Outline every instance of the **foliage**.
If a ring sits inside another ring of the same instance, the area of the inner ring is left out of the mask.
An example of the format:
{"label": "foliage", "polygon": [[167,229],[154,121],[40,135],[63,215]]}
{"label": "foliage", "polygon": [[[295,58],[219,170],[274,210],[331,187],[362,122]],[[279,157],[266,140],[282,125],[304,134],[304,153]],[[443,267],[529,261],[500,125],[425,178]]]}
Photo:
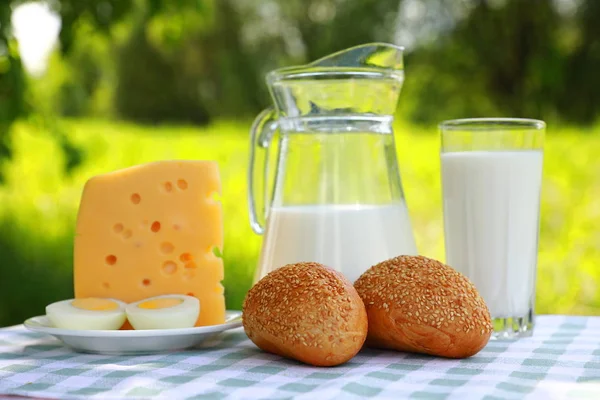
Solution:
{"label": "foliage", "polygon": [[[408,77],[403,112],[412,122],[427,123],[453,117],[488,115],[524,116],[589,124],[598,119],[600,99],[598,71],[600,67],[600,30],[595,22],[600,12],[600,4],[593,0],[575,2],[503,0],[467,0],[456,3],[437,0],[215,0],[50,0],[62,20],[59,48],[69,75],[51,96],[60,114],[65,116],[104,115],[145,122],[174,121],[205,123],[215,118],[248,116],[256,113],[270,101],[264,83],[264,72],[277,67],[307,62],[340,49],[371,41],[406,42],[412,45],[407,54]],[[10,33],[10,9],[23,0],[14,0],[0,3],[0,120],[7,126],[25,112],[27,91],[16,47]],[[54,71],[50,70],[46,79],[54,79]]]}
{"label": "foliage", "polygon": [[[65,165],[67,171],[78,165],[81,156],[62,132],[56,128],[56,122],[48,116],[43,107],[36,108],[39,100],[28,91],[28,80],[20,58],[18,46],[11,29],[11,19],[12,7],[24,2],[20,0],[12,2],[6,1],[0,2],[0,166],[12,157],[12,145],[8,133],[13,123],[19,119],[29,114],[32,110],[40,112],[37,117],[43,125],[56,135],[57,140],[68,159]],[[0,183],[4,183],[4,175],[0,172]]]}
{"label": "foliage", "polygon": [[[408,44],[406,94],[401,112],[413,122],[426,124],[448,118],[487,115],[523,116],[591,125],[598,117],[600,100],[598,70],[600,66],[599,30],[595,21],[600,12],[600,5],[595,0],[580,0],[570,10],[553,0],[526,2],[519,0],[468,0],[457,2],[438,0],[213,0],[150,0],[106,1],[92,11],[88,2],[60,0],[66,14],[67,33],[60,35],[64,59],[73,72],[61,100],[69,103],[65,110],[77,110],[76,115],[90,115],[90,98],[96,98],[96,91],[113,96],[114,108],[103,115],[115,114],[128,120],[157,122],[161,120],[206,123],[212,118],[249,116],[255,114],[269,102],[263,74],[274,68],[308,62],[335,51],[365,42],[380,41]],[[96,46],[78,46],[79,42],[87,43],[91,32],[81,29],[82,24],[97,30]],[[97,15],[99,10],[111,8],[110,20]],[[79,107],[73,105],[73,100],[82,102]]]}
{"label": "foliage", "polygon": [[[17,45],[10,30],[11,12],[10,3],[2,2],[0,5],[0,163],[10,157],[11,153],[11,149],[9,140],[6,135],[12,123],[20,117],[25,115],[28,109],[25,97],[26,89],[26,79],[19,55]],[[4,179],[0,173],[0,182]]]}
{"label": "foliage", "polygon": [[[223,182],[223,200],[225,219],[225,235],[226,291],[228,308],[239,308],[252,279],[259,252],[260,238],[252,233],[249,226],[246,200],[247,124],[216,123],[204,128],[166,126],[142,128],[131,124],[73,120],[60,122],[68,137],[87,154],[84,163],[69,175],[65,175],[62,166],[65,160],[55,136],[36,123],[20,122],[14,126],[12,134],[15,146],[15,160],[6,167],[7,185],[0,188],[0,223],[3,227],[0,234],[0,326],[19,323],[29,316],[42,314],[47,303],[72,296],[72,261],[73,231],[79,199],[85,181],[93,175],[144,162],[163,159],[214,159],[219,161]],[[600,315],[600,270],[596,267],[600,261],[600,232],[596,229],[600,222],[596,198],[600,197],[600,126],[589,132],[567,128],[550,130],[546,146],[537,295],[537,312]],[[438,142],[434,128],[422,128],[400,123],[396,128],[398,150],[403,183],[420,252],[425,255],[443,259],[443,237],[439,174]]]}
{"label": "foliage", "polygon": [[100,1],[92,0],[50,0],[49,3],[59,14],[61,19],[61,30],[59,35],[60,45],[60,50],[65,54],[69,53],[81,37],[81,33],[76,31],[81,20],[86,20],[90,23],[100,32],[109,34],[111,27],[125,17],[136,4],[136,0],[104,0]]}
{"label": "foliage", "polygon": [[126,43],[120,48],[117,66],[118,82],[115,92],[115,110],[118,115],[126,119],[142,122],[181,121],[200,123],[206,122],[208,118],[207,113],[199,101],[197,85],[192,82],[186,82],[168,60],[149,42],[143,25],[137,25]]}
{"label": "foliage", "polygon": [[431,107],[422,107],[416,102],[409,115],[411,119],[426,122],[436,118],[441,119],[457,118],[466,115],[473,117],[489,115],[509,115],[514,117],[525,116],[540,118],[540,100],[534,95],[539,89],[528,84],[532,76],[544,78],[545,70],[552,70],[552,66],[538,70],[537,59],[549,58],[544,53],[552,52],[546,48],[553,45],[550,31],[556,18],[549,2],[539,2],[537,7],[526,6],[523,2],[509,1],[500,9],[492,8],[487,1],[481,1],[469,12],[469,17],[458,21],[451,31],[421,51],[415,51],[414,61],[417,65],[415,73],[418,82],[411,82],[409,74],[407,85],[415,90],[405,95],[427,100]]}
{"label": "foliage", "polygon": [[578,12],[578,17],[575,23],[580,27],[577,37],[577,45],[572,49],[571,56],[565,61],[565,81],[564,90],[573,93],[573,97],[562,94],[557,100],[557,107],[563,112],[563,116],[566,121],[579,123],[593,121],[598,117],[598,109],[588,104],[600,104],[600,84],[598,80],[600,65],[600,26],[598,18],[600,15],[600,1],[584,1]]}
{"label": "foliage", "polygon": [[[132,32],[119,50],[117,95],[115,105],[118,113],[125,118],[140,121],[179,121],[205,123],[211,118],[252,114],[266,97],[266,90],[258,86],[257,78],[261,75],[254,67],[255,61],[248,57],[239,37],[242,17],[231,4],[230,0],[201,2],[204,7],[198,7],[197,2],[182,1],[177,8],[167,2],[157,9],[149,7],[134,18]],[[146,66],[142,71],[139,67],[140,63]]]}

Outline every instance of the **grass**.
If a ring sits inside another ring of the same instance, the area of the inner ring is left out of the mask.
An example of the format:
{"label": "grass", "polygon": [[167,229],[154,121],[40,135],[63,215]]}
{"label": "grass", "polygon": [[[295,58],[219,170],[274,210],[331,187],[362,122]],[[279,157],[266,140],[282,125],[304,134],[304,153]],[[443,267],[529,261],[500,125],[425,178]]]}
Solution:
{"label": "grass", "polygon": [[[80,194],[86,180],[96,174],[144,162],[165,159],[214,159],[219,161],[223,183],[222,198],[225,216],[226,295],[228,308],[239,308],[252,279],[262,239],[252,232],[249,225],[246,197],[246,171],[248,155],[247,123],[222,122],[203,129],[191,127],[147,127],[103,121],[61,121],[61,125],[85,152],[85,163],[68,176],[63,173],[64,156],[52,136],[32,123],[22,122],[14,126],[12,133],[16,157],[4,166],[7,181],[0,190],[0,326],[20,323],[27,317],[43,313],[45,304],[72,296],[72,248],[73,230]],[[600,219],[600,128],[582,131],[571,128],[549,129],[546,147],[539,262],[537,281],[537,313],[600,314]],[[438,141],[435,130],[399,124],[396,129],[399,160],[403,183],[419,249],[423,255],[444,259],[443,234],[439,172]]]}

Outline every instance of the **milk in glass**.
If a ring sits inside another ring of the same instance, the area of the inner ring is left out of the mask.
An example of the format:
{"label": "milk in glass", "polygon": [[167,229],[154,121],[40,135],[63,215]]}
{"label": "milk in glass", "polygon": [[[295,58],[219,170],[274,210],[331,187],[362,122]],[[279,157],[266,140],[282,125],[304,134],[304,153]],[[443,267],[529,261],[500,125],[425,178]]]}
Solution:
{"label": "milk in glass", "polygon": [[470,278],[486,302],[493,318],[523,317],[531,310],[533,302],[538,245],[539,213],[543,154],[541,150],[509,150],[505,151],[471,151],[442,153],[441,157],[446,253],[447,263]]}

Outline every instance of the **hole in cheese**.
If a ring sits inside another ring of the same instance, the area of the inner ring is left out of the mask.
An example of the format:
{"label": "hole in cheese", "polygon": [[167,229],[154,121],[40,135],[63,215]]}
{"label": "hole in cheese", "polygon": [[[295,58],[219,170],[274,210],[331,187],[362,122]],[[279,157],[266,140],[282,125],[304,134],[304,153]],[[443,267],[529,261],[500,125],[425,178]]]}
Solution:
{"label": "hole in cheese", "polygon": [[171,261],[167,261],[163,263],[162,269],[164,273],[170,275],[175,273],[177,269],[177,265],[175,262]]}
{"label": "hole in cheese", "polygon": [[150,286],[151,282],[150,279],[144,279],[142,282],[143,285],[146,286]]}
{"label": "hole in cheese", "polygon": [[193,269],[189,269],[189,268],[183,273],[183,277],[186,279],[192,279],[195,275],[195,273]]}
{"label": "hole in cheese", "polygon": [[159,299],[149,300],[139,304],[138,307],[144,309],[161,309],[173,307],[183,303],[183,300],[176,298],[161,298]]}
{"label": "hole in cheese", "polygon": [[173,190],[173,186],[171,182],[167,182],[163,183],[163,189],[167,192],[171,192]]}
{"label": "hole in cheese", "polygon": [[113,226],[113,230],[115,233],[119,233],[123,231],[124,227],[123,224],[119,223],[118,223]]}
{"label": "hole in cheese", "polygon": [[107,282],[103,282],[102,286],[106,289],[110,289],[110,284]]}
{"label": "hole in cheese", "polygon": [[115,265],[117,261],[117,257],[116,256],[111,254],[111,255],[106,256],[105,260],[108,265]]}
{"label": "hole in cheese", "polygon": [[137,205],[138,204],[141,202],[141,196],[137,193],[133,193],[131,196],[131,201],[132,203]]}
{"label": "hole in cheese", "polygon": [[189,253],[184,253],[180,255],[180,260],[185,263],[193,260],[193,256]]}
{"label": "hole in cheese", "polygon": [[131,237],[132,235],[132,231],[129,229],[128,229],[123,232],[123,238],[127,239]]}
{"label": "hole in cheese", "polygon": [[186,190],[188,188],[188,184],[186,180],[182,179],[179,179],[177,182],[177,184],[178,188],[182,190]]}
{"label": "hole in cheese", "polygon": [[109,311],[118,309],[118,304],[113,301],[107,299],[97,298],[84,298],[80,299],[76,299],[71,302],[72,306],[79,309],[93,311]]}
{"label": "hole in cheese", "polygon": [[161,252],[165,254],[169,254],[173,252],[174,250],[174,245],[170,242],[163,242],[162,244],[161,242],[160,248]]}
{"label": "hole in cheese", "polygon": [[179,231],[181,229],[180,225],[176,224],[174,224],[173,227],[174,230]]}
{"label": "hole in cheese", "polygon": [[197,268],[197,266],[195,262],[191,261],[188,262],[184,264],[185,268],[190,269]]}
{"label": "hole in cheese", "polygon": [[161,225],[159,221],[154,221],[151,226],[151,231],[157,233],[155,232],[159,232],[161,228]]}

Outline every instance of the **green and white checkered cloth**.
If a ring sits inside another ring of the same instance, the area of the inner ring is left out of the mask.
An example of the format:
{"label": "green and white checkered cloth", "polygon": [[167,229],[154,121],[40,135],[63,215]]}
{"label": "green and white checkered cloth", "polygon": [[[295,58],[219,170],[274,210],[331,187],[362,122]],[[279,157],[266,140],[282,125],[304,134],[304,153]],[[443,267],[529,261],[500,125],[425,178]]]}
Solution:
{"label": "green and white checkered cloth", "polygon": [[533,337],[509,342],[492,341],[478,354],[470,359],[452,360],[387,351],[365,349],[349,362],[341,366],[329,368],[315,368],[259,351],[239,329],[222,335],[222,339],[215,347],[164,354],[140,356],[107,356],[76,353],[64,347],[54,338],[25,330],[22,326],[0,329],[0,393],[35,397],[69,399],[287,399],[293,398],[310,400],[379,398],[460,399],[570,399],[579,398],[600,399],[600,317],[539,316]]}

